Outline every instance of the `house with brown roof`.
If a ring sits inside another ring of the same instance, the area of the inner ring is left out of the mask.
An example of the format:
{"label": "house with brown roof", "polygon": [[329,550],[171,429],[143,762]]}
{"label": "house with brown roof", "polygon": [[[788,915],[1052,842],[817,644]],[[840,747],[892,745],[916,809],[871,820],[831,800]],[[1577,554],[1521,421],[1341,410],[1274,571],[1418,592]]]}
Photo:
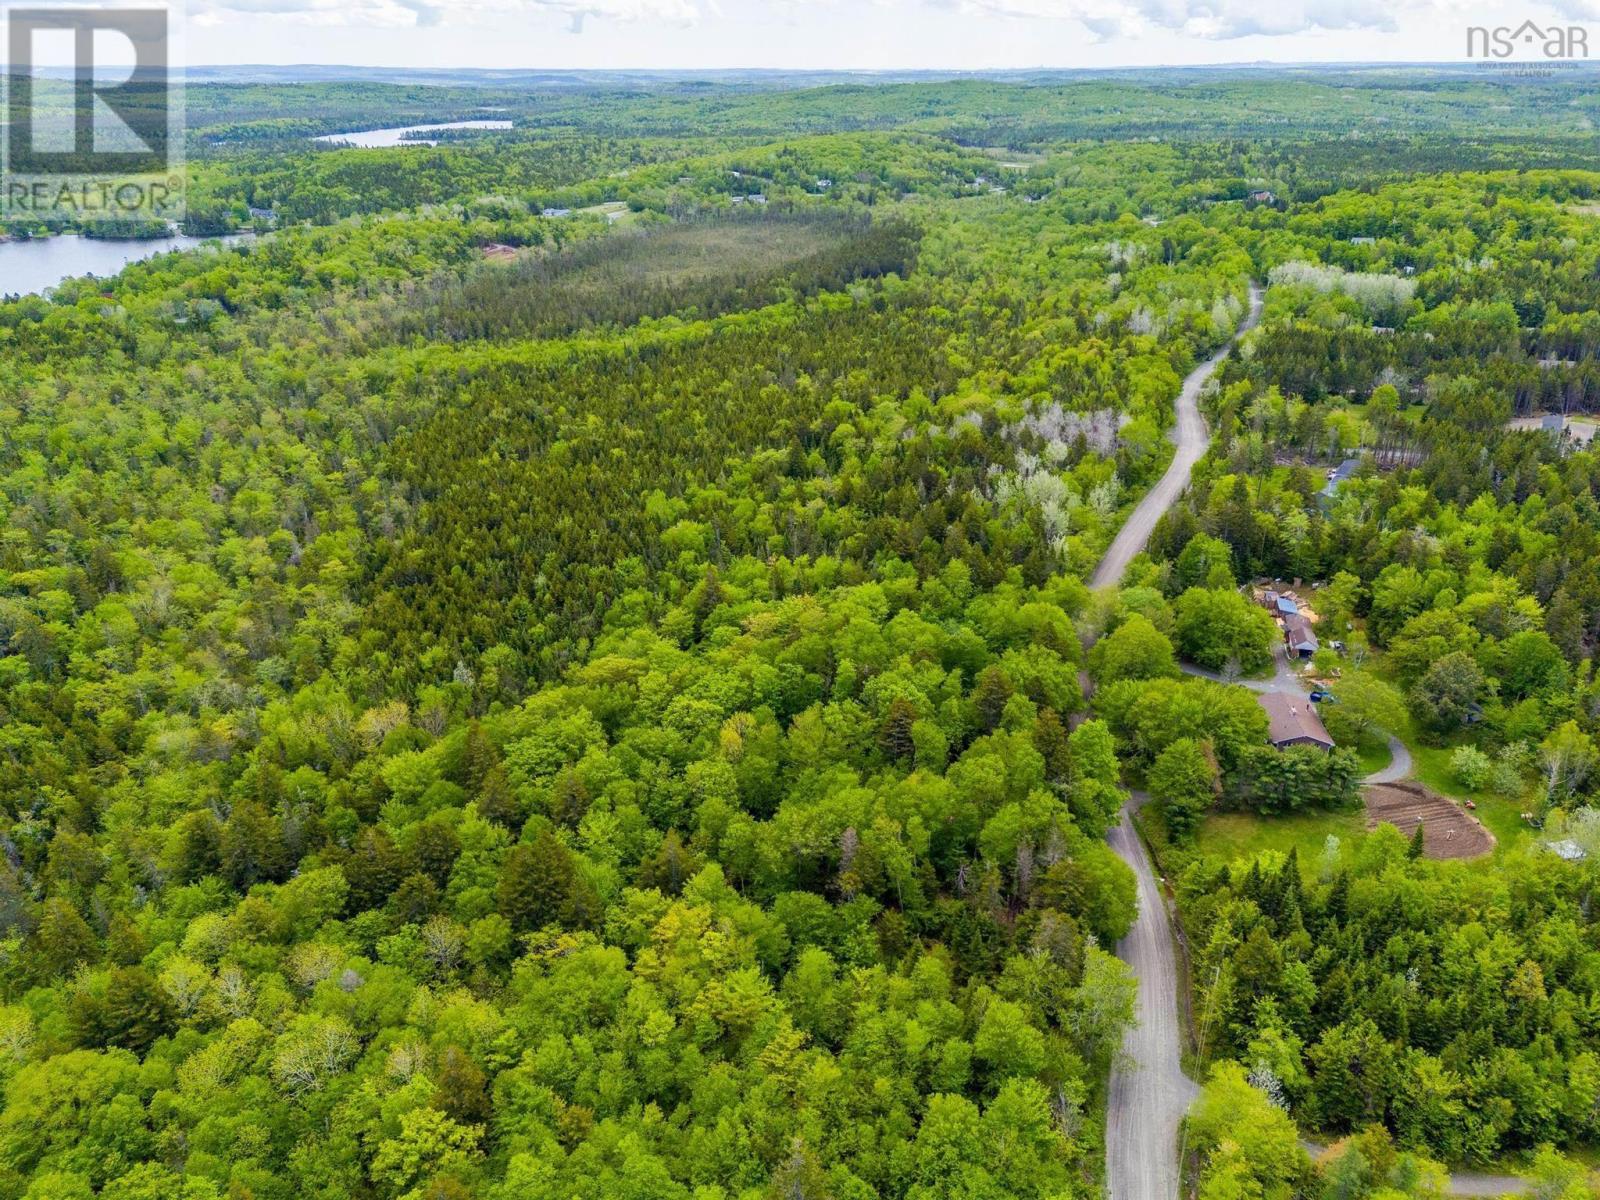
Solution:
{"label": "house with brown roof", "polygon": [[1268,741],[1278,749],[1301,745],[1308,745],[1331,751],[1336,745],[1325,728],[1314,705],[1304,696],[1278,692],[1258,693],[1257,699],[1269,719]]}
{"label": "house with brown roof", "polygon": [[1320,645],[1309,620],[1302,614],[1297,613],[1284,617],[1283,622],[1285,642],[1289,652],[1302,658],[1314,656]]}

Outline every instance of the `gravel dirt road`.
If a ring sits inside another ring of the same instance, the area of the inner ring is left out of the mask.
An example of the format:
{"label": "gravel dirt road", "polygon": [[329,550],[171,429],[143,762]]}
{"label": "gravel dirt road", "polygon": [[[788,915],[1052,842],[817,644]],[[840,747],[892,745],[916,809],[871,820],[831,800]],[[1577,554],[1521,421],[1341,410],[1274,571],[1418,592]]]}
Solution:
{"label": "gravel dirt road", "polygon": [[[1107,1183],[1110,1200],[1175,1200],[1179,1192],[1178,1135],[1181,1120],[1198,1091],[1181,1068],[1182,1041],[1177,1001],[1179,980],[1170,917],[1149,857],[1133,825],[1132,814],[1140,800],[1125,805],[1120,822],[1107,838],[1114,851],[1133,868],[1138,880],[1138,917],[1116,950],[1131,967],[1138,978],[1136,1021],[1125,1036],[1121,1057],[1111,1074],[1107,1124]],[[1193,466],[1205,452],[1209,435],[1197,406],[1201,389],[1238,339],[1256,324],[1261,312],[1261,291],[1252,283],[1248,313],[1234,338],[1186,378],[1176,402],[1175,456],[1166,473],[1138,505],[1105,554],[1090,582],[1095,587],[1116,585],[1130,562],[1144,547],[1158,519],[1186,489]]]}
{"label": "gravel dirt road", "polygon": [[1175,1200],[1179,1193],[1178,1133],[1182,1119],[1199,1090],[1181,1069],[1182,1036],[1177,1001],[1179,979],[1171,926],[1164,898],[1149,857],[1133,825],[1132,814],[1143,801],[1137,797],[1124,808],[1121,821],[1107,836],[1112,849],[1134,869],[1137,879],[1138,915],[1134,926],[1117,946],[1117,954],[1132,968],[1138,980],[1135,1022],[1124,1039],[1122,1060],[1111,1072],[1107,1124],[1107,1178],[1110,1200]]}
{"label": "gravel dirt road", "polygon": [[1156,523],[1187,487],[1193,467],[1205,453],[1209,442],[1209,432],[1198,407],[1199,394],[1217,367],[1227,356],[1239,338],[1255,326],[1261,314],[1262,294],[1258,287],[1251,283],[1247,314],[1233,337],[1210,358],[1195,368],[1185,380],[1175,403],[1176,421],[1170,435],[1176,446],[1174,458],[1162,478],[1144,497],[1118,533],[1097,567],[1089,583],[1092,588],[1111,586],[1120,581],[1130,561],[1145,547]]}

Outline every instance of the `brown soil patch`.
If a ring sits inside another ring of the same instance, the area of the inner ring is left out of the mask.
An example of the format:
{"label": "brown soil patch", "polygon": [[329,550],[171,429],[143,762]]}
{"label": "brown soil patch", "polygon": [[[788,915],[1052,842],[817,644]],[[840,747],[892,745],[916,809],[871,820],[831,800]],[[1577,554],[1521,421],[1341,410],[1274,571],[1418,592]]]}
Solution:
{"label": "brown soil patch", "polygon": [[1489,853],[1496,843],[1491,833],[1470,813],[1456,802],[1414,783],[1372,785],[1363,790],[1367,813],[1367,825],[1370,830],[1381,823],[1393,824],[1406,837],[1412,837],[1420,820],[1424,829],[1424,857],[1436,859],[1470,859]]}

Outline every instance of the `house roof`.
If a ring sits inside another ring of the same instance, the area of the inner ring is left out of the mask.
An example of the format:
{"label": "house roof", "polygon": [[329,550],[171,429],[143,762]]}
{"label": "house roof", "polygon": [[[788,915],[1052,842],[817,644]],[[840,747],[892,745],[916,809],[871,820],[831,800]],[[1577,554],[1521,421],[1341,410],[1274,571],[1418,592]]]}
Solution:
{"label": "house roof", "polygon": [[1276,692],[1258,693],[1258,701],[1269,718],[1269,741],[1277,746],[1303,740],[1313,741],[1332,749],[1335,744],[1325,728],[1313,704],[1303,696]]}
{"label": "house roof", "polygon": [[1278,612],[1285,616],[1295,616],[1299,614],[1298,605],[1293,598],[1286,596],[1277,596],[1274,602]]}
{"label": "house roof", "polygon": [[1318,640],[1311,625],[1304,616],[1297,613],[1284,618],[1285,633],[1289,644],[1297,648],[1308,647],[1314,652],[1318,647]]}

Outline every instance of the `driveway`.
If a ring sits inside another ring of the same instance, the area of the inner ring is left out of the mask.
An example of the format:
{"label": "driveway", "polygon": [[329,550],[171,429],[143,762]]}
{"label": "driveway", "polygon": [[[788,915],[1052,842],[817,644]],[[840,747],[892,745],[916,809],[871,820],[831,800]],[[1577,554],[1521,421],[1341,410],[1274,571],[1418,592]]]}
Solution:
{"label": "driveway", "polygon": [[1387,735],[1388,748],[1391,754],[1391,761],[1389,765],[1365,777],[1363,781],[1366,785],[1397,783],[1410,778],[1413,767],[1412,757],[1406,745],[1394,735]]}
{"label": "driveway", "polygon": [[1230,682],[1259,693],[1283,693],[1299,695],[1306,695],[1306,690],[1298,671],[1288,658],[1286,648],[1280,641],[1274,643],[1274,674],[1266,679],[1241,678],[1232,680],[1225,679],[1221,673],[1186,662],[1178,664],[1183,673],[1217,682]]}
{"label": "driveway", "polygon": [[[1526,1195],[1532,1188],[1527,1180],[1511,1175],[1464,1172],[1449,1174],[1447,1180],[1448,1196],[1469,1198],[1496,1198],[1509,1195]],[[1303,1139],[1301,1145],[1313,1159],[1318,1159],[1325,1153],[1326,1147]]]}

